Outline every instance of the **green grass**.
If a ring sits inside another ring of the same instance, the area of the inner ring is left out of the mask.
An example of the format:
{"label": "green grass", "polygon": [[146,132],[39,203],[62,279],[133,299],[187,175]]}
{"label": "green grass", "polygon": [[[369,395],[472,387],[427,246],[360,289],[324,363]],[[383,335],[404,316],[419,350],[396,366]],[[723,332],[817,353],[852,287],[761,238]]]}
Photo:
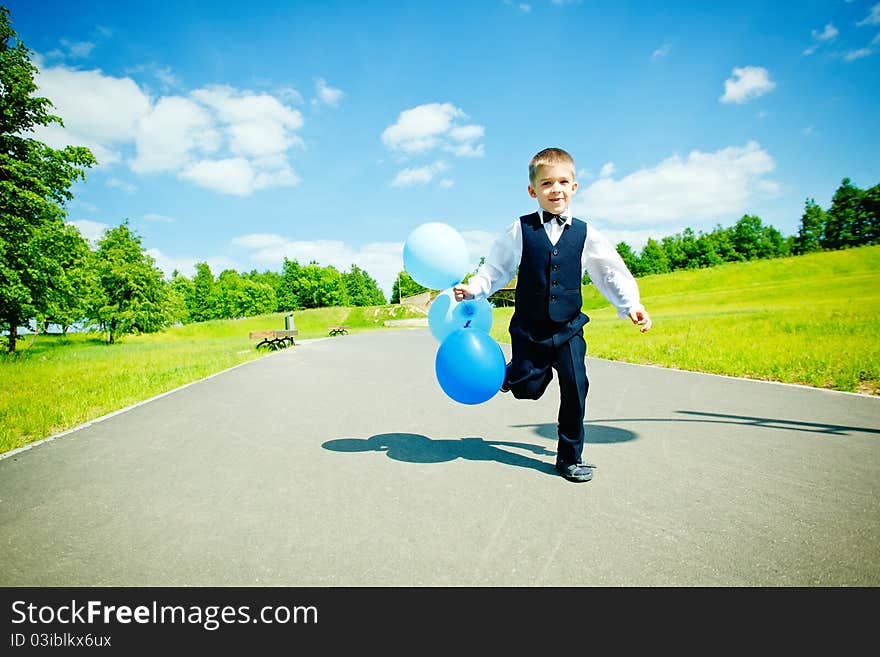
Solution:
{"label": "green grass", "polygon": [[[875,336],[875,325],[880,316],[880,246],[745,263],[733,263],[713,268],[639,278],[641,294],[655,326],[643,335],[627,320],[618,320],[614,311],[592,286],[584,289],[584,310],[592,319],[585,329],[589,356],[629,362],[873,394],[880,394],[880,343]],[[506,328],[511,309],[497,310],[493,323],[493,337],[507,340]]]}
{"label": "green grass", "polygon": [[[594,357],[880,395],[880,345],[873,331],[880,314],[880,246],[789,258],[736,264],[638,279],[643,299],[655,323],[651,331],[643,335],[627,320],[619,320],[605,299],[589,286],[584,289],[584,309],[592,319],[585,329],[589,355]],[[149,335],[128,336],[114,346],[91,334],[41,335],[33,342],[25,335],[16,354],[0,358],[0,452],[7,451],[260,356],[247,336],[250,330],[283,328],[283,313],[259,317],[192,324]],[[381,328],[385,319],[401,319],[415,315],[405,307],[329,308],[295,312],[299,339],[326,337],[328,325],[347,324],[353,333]],[[494,310],[492,333],[498,341],[509,342],[507,330],[512,308]]]}

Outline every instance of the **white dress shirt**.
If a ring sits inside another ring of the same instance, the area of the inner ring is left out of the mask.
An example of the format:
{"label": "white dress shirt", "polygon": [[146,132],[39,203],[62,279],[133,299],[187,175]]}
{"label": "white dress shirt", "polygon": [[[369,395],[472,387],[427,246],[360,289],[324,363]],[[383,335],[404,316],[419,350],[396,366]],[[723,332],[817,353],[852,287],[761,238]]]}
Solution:
{"label": "white dress shirt", "polygon": [[[588,225],[584,247],[581,256],[581,279],[586,271],[592,282],[600,292],[617,310],[618,317],[625,319],[632,310],[643,310],[637,283],[613,245],[594,226]],[[517,217],[494,242],[485,261],[468,282],[478,299],[490,296],[512,280],[520,263],[522,252],[522,241],[521,222]],[[561,215],[566,221],[563,225],[554,220],[545,222],[543,226],[551,243],[555,245],[563,234],[565,226],[576,220],[567,208]],[[543,212],[539,206],[539,216]]]}

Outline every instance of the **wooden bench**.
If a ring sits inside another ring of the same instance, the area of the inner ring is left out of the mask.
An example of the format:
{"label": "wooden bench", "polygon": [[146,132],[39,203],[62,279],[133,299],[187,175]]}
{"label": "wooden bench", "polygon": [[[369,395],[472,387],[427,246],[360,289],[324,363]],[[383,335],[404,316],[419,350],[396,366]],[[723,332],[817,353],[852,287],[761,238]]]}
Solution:
{"label": "wooden bench", "polygon": [[251,331],[248,338],[259,340],[256,346],[256,349],[264,348],[268,350],[277,350],[295,345],[294,336],[298,335],[298,330],[265,330],[261,331]]}
{"label": "wooden bench", "polygon": [[338,326],[328,326],[329,335],[332,336],[343,335],[348,334],[349,326],[340,325]]}

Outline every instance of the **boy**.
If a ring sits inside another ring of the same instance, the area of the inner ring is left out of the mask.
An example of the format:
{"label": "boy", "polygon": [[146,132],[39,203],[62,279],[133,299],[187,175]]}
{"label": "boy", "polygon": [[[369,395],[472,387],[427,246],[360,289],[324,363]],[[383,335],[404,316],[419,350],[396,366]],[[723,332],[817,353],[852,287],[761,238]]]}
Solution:
{"label": "boy", "polygon": [[556,470],[569,481],[582,482],[592,479],[594,467],[583,462],[585,403],[589,385],[585,363],[586,347],[582,327],[590,320],[582,311],[581,281],[585,270],[599,291],[617,309],[619,318],[627,317],[645,333],[651,328],[651,319],[641,303],[637,284],[613,245],[594,228],[571,216],[569,205],[578,188],[573,158],[561,148],[548,148],[535,155],[529,163],[529,195],[538,200],[539,210],[514,221],[492,246],[488,258],[468,283],[453,287],[456,300],[488,297],[518,274],[515,296],[515,309],[509,325],[512,355],[501,391],[509,391],[518,399],[539,399],[557,371],[560,389]]}

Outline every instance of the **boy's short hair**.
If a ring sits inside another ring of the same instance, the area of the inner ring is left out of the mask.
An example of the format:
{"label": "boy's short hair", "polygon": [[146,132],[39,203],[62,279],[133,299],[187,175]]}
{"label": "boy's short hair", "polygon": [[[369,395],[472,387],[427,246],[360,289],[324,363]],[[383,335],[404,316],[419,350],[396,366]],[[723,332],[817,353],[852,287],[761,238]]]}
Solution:
{"label": "boy's short hair", "polygon": [[560,148],[546,148],[537,153],[531,160],[529,164],[529,181],[534,184],[538,166],[543,165],[570,165],[573,175],[575,171],[575,163],[573,157],[567,152]]}

